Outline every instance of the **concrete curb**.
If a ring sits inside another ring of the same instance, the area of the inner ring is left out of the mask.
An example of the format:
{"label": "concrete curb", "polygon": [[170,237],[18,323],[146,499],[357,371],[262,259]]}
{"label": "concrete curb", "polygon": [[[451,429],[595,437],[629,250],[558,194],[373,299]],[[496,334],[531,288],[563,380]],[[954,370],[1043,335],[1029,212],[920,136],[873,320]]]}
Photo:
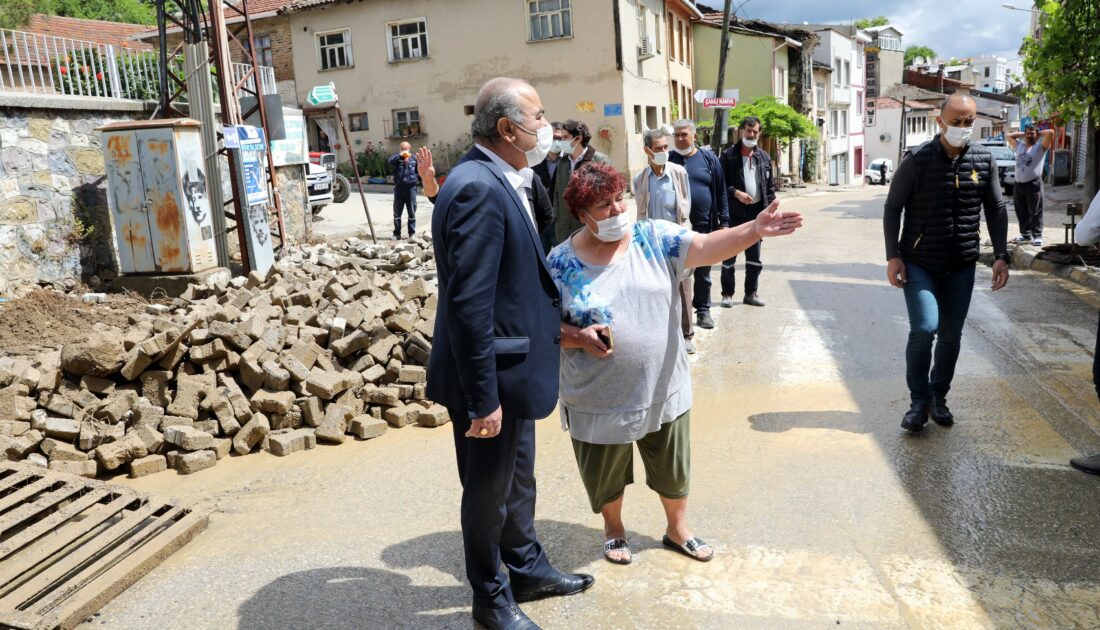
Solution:
{"label": "concrete curb", "polygon": [[[1027,270],[1046,274],[1065,279],[1096,291],[1100,291],[1100,268],[1067,265],[1057,264],[1047,260],[1036,258],[1042,249],[1031,245],[1010,244],[1008,245],[1012,263],[1011,268],[1015,270]],[[983,250],[980,256],[981,263],[991,267],[993,261],[993,250]]]}

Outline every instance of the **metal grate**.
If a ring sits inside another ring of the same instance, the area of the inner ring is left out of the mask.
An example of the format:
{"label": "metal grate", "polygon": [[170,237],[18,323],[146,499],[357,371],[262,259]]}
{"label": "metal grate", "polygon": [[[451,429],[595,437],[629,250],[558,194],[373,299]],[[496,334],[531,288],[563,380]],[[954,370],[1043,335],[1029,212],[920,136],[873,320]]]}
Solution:
{"label": "metal grate", "polygon": [[0,628],[20,629],[73,628],[206,528],[209,515],[168,501],[159,501],[124,487],[16,463],[0,463]]}

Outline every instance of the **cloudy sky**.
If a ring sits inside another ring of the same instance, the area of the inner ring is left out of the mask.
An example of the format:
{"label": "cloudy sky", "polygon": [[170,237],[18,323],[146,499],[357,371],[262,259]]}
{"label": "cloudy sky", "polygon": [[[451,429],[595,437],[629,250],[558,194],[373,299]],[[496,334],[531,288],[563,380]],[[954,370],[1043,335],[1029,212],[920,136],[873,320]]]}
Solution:
{"label": "cloudy sky", "polygon": [[[846,23],[858,18],[884,15],[904,33],[903,45],[923,44],[930,47],[941,57],[967,57],[985,54],[998,54],[1010,58],[1018,57],[1018,49],[1029,28],[1030,12],[1005,9],[1001,5],[1004,0],[911,0],[904,2],[893,0],[832,0],[825,2],[810,0],[748,0],[739,13],[743,17],[779,22]],[[701,0],[698,4],[713,7],[720,11],[724,5],[723,0]],[[1031,0],[1009,1],[1019,7],[1031,7]],[[733,0],[735,9],[743,0]]]}

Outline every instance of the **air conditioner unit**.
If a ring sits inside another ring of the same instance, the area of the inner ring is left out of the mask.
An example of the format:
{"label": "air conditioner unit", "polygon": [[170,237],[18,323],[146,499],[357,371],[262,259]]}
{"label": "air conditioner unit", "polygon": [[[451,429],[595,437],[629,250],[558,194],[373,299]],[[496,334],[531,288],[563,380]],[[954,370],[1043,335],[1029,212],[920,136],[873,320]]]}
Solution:
{"label": "air conditioner unit", "polygon": [[887,143],[891,141],[892,137],[889,133],[884,133],[879,136],[879,140],[882,142]]}
{"label": "air conditioner unit", "polygon": [[638,48],[638,54],[639,60],[643,60],[651,58],[655,56],[654,47],[651,38],[647,35],[640,37]]}

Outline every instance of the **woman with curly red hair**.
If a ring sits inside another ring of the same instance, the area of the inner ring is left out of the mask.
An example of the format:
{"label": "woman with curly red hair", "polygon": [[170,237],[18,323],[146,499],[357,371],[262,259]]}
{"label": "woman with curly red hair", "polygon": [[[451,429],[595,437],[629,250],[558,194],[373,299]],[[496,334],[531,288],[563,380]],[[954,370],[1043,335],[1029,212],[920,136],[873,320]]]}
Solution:
{"label": "woman with curly red hair", "polygon": [[549,267],[561,294],[562,348],[560,383],[563,428],[570,432],[577,462],[593,511],[604,515],[604,556],[613,563],[627,564],[632,561],[622,517],[624,487],[633,482],[633,443],[637,444],[646,472],[647,483],[659,496],[668,519],[663,545],[697,560],[710,561],[714,549],[690,531],[686,518],[690,463],[689,434],[692,394],[688,361],[681,328],[678,286],[694,267],[716,264],[741,252],[764,237],[784,236],[801,227],[803,217],[795,212],[779,212],[776,200],[753,222],[701,235],[671,222],[659,220],[630,221],[624,201],[625,179],[609,165],[591,162],[574,172],[565,192],[570,212],[584,226],[555,248],[549,256]]}

